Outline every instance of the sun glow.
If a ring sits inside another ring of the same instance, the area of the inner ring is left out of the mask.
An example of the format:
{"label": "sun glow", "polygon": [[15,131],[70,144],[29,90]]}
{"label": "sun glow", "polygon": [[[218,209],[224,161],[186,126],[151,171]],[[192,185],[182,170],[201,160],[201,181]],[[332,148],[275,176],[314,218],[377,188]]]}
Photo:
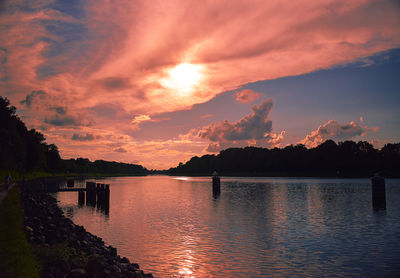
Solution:
{"label": "sun glow", "polygon": [[181,63],[168,71],[169,77],[161,80],[161,84],[166,87],[176,90],[180,93],[185,94],[189,93],[193,91],[198,87],[200,83],[203,78],[202,72],[203,66],[187,63]]}

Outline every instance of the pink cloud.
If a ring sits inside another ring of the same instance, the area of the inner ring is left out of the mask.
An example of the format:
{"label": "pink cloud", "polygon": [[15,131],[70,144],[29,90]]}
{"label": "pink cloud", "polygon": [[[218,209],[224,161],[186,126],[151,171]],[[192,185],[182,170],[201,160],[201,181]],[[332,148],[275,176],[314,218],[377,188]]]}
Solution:
{"label": "pink cloud", "polygon": [[318,127],[318,129],[313,131],[309,134],[302,140],[298,143],[303,144],[307,147],[315,147],[320,144],[329,139],[340,141],[349,140],[354,138],[358,136],[364,136],[369,131],[377,132],[379,127],[369,127],[366,125],[363,126],[353,121],[352,121],[347,124],[341,124],[334,120],[331,120],[326,123]]}
{"label": "pink cloud", "polygon": [[282,131],[280,132],[282,133],[278,134],[271,133],[269,136],[270,139],[268,139],[267,143],[270,148],[277,148],[281,147],[281,145],[284,139],[285,139],[286,131]]}
{"label": "pink cloud", "polygon": [[[130,122],[138,115],[146,115],[155,120],[157,114],[190,108],[194,105],[208,101],[225,90],[236,90],[244,84],[251,82],[301,74],[343,63],[348,63],[375,53],[400,46],[400,13],[396,2],[359,0],[351,1],[339,0],[280,3],[261,1],[244,2],[227,0],[206,2],[164,1],[126,1],[117,5],[109,1],[88,1],[82,8],[83,18],[73,17],[50,7],[52,1],[24,1],[28,8],[18,10],[15,1],[5,1],[0,23],[0,60],[5,62],[0,64],[0,95],[7,96],[15,105],[21,101],[28,101],[27,96],[35,91],[44,91],[43,100],[40,95],[33,96],[31,105],[24,105],[19,111],[25,118],[29,127],[43,127],[45,135],[58,145],[64,154],[86,154],[85,150],[62,138],[61,133],[70,141],[74,132],[87,132],[98,135],[99,130],[117,137],[127,135],[138,126]],[[161,81],[170,78],[170,71],[180,63],[191,63],[198,66],[201,81],[185,92],[167,86]],[[268,130],[267,123],[260,123],[264,128],[249,130],[255,134],[247,135],[239,132],[239,125],[223,122],[204,130],[210,137],[218,139],[215,143],[234,142],[228,136],[249,137],[249,141],[261,136],[258,132],[263,129]],[[86,32],[75,36],[55,31],[47,26],[49,22],[57,26],[76,25]],[[98,146],[94,147],[98,154],[113,158],[115,154]],[[255,99],[255,94],[243,93],[242,100]],[[152,156],[137,158],[141,161],[153,161]],[[271,135],[261,140],[279,140]],[[170,152],[171,157],[178,160],[179,154]],[[187,157],[190,152],[186,150],[181,156]]]}
{"label": "pink cloud", "polygon": [[285,131],[283,131],[279,134],[272,133],[272,121],[268,118],[273,105],[271,99],[267,99],[260,104],[252,107],[252,113],[233,123],[226,120],[219,123],[213,123],[200,129],[197,134],[198,137],[211,141],[211,142],[205,150],[208,152],[216,152],[231,147],[259,146],[266,147],[278,147],[284,139]]}
{"label": "pink cloud", "polygon": [[271,98],[256,106],[251,107],[253,113],[234,123],[230,123],[227,119],[217,124],[215,123],[203,128],[199,131],[199,136],[202,138],[206,138],[212,141],[237,141],[242,140],[261,139],[265,138],[265,134],[270,132],[272,128],[272,122],[267,118],[273,105]]}
{"label": "pink cloud", "polygon": [[384,147],[385,144],[389,143],[388,140],[376,139],[372,140],[370,142],[375,148],[380,149],[383,147]]}
{"label": "pink cloud", "polygon": [[260,93],[258,93],[248,89],[247,89],[236,92],[234,95],[235,99],[239,102],[244,103],[252,102],[260,98],[262,94]]}
{"label": "pink cloud", "polygon": [[[85,20],[81,21],[55,10],[50,9],[34,12],[19,12],[2,16],[2,26],[9,28],[2,33],[3,40],[2,48],[8,51],[7,73],[9,78],[8,85],[21,89],[12,91],[17,96],[19,92],[37,90],[39,86],[45,91],[79,107],[92,107],[109,100],[111,90],[114,102],[131,112],[151,114],[190,108],[194,104],[207,101],[225,90],[238,88],[245,83],[304,73],[342,63],[350,62],[377,52],[398,46],[400,42],[399,19],[398,7],[390,1],[337,1],[312,1],[277,5],[271,2],[255,1],[250,4],[238,1],[222,1],[206,3],[183,3],[179,1],[157,2],[137,1],[114,5],[107,1],[89,2],[85,7]],[[70,51],[57,55],[43,56],[53,46],[43,38],[50,38],[55,41],[60,40],[59,34],[49,32],[37,19],[44,19],[81,24],[86,27],[90,36],[71,45]],[[193,63],[202,67],[202,81],[192,92],[178,95],[176,90],[163,86],[161,80],[168,77],[168,71],[183,62]],[[50,65],[56,74],[45,78],[37,78],[37,69]],[[84,55],[77,58],[70,55],[79,54],[82,48],[87,49]]]}

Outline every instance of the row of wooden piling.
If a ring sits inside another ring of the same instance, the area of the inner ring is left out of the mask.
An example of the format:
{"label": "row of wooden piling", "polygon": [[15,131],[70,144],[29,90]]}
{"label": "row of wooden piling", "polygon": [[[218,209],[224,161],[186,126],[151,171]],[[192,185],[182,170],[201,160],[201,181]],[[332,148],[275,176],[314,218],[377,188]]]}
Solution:
{"label": "row of wooden piling", "polygon": [[[86,201],[86,205],[95,206],[106,211],[106,213],[109,209],[110,191],[110,189],[109,184],[105,184],[92,182],[86,182]],[[85,191],[79,191],[78,194],[78,201],[80,205],[81,205],[85,204]]]}

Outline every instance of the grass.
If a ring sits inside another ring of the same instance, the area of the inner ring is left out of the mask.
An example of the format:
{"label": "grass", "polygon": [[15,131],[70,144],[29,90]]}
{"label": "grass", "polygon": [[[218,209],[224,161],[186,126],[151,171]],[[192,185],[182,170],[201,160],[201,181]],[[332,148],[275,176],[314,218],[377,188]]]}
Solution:
{"label": "grass", "polygon": [[32,278],[39,277],[40,269],[38,262],[34,254],[32,246],[29,243],[26,238],[23,227],[23,220],[24,214],[20,197],[20,190],[18,186],[14,186],[8,193],[8,194],[0,206],[0,269],[1,277],[27,277]]}

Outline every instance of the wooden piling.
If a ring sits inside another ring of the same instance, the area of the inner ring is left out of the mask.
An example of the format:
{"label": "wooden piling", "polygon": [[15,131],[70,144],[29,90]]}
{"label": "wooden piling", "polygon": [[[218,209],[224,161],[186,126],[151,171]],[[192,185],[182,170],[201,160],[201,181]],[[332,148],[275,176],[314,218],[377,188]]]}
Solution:
{"label": "wooden piling", "polygon": [[103,184],[92,182],[87,182],[86,185],[86,204],[97,208],[100,209],[106,213],[104,214],[108,214],[109,210],[109,205],[110,193],[109,184]]}
{"label": "wooden piling", "polygon": [[78,191],[78,204],[80,205],[84,205],[85,203],[85,192],[83,191]]}
{"label": "wooden piling", "polygon": [[97,205],[96,204],[96,184],[93,182],[86,182],[86,204],[93,206]]}
{"label": "wooden piling", "polygon": [[214,196],[218,196],[220,193],[220,178],[217,173],[218,172],[214,172],[213,175],[212,180],[213,194]]}
{"label": "wooden piling", "polygon": [[110,191],[109,184],[107,184],[105,185],[104,198],[104,203],[103,210],[104,208],[104,212],[107,216],[109,214],[110,200]]}
{"label": "wooden piling", "polygon": [[375,174],[375,176],[371,178],[372,194],[372,199],[373,209],[376,211],[381,210],[385,210],[386,208],[386,196],[385,183],[385,179],[381,176],[377,174]]}
{"label": "wooden piling", "polygon": [[67,182],[67,187],[74,187],[74,180],[72,179],[68,179]]}

